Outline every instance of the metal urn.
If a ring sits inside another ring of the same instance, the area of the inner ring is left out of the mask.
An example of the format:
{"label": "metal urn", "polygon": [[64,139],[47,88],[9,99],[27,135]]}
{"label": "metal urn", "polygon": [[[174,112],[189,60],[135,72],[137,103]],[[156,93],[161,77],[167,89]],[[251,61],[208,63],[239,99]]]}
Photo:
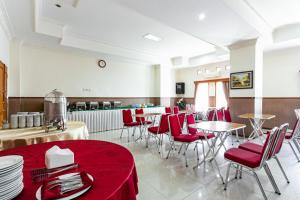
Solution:
{"label": "metal urn", "polygon": [[63,93],[55,89],[44,97],[44,116],[45,122],[44,127],[45,125],[45,131],[48,132],[50,128],[55,127],[59,130],[63,130],[62,131],[66,129],[67,115],[67,102],[66,98],[63,94]]}

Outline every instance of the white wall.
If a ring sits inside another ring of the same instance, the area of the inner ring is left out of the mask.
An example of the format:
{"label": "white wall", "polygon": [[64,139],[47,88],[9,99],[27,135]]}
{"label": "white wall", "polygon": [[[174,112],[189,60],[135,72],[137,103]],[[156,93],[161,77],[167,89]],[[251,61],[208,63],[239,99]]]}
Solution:
{"label": "white wall", "polygon": [[10,63],[9,64],[9,59],[10,43],[1,25],[0,26],[0,60],[9,67]]}
{"label": "white wall", "polygon": [[264,64],[263,71],[264,69],[263,78],[263,97],[300,97],[300,71],[299,73],[300,67],[300,47],[296,48],[292,48],[270,52],[264,54]]}
{"label": "white wall", "polygon": [[[56,88],[64,92],[65,96],[74,97],[153,97],[158,96],[155,83],[156,69],[148,65],[104,55],[98,56],[91,54],[74,51],[58,49],[52,49],[26,45],[14,45],[13,56],[13,73],[9,73],[12,80],[10,90],[10,96],[37,97],[42,97],[50,91]],[[96,65],[99,58],[106,60],[107,64],[106,68],[101,69]]]}
{"label": "white wall", "polygon": [[[210,78],[205,77],[204,74],[197,74],[197,71],[200,70],[208,69],[210,71],[216,71],[217,66],[218,67],[222,67],[224,69],[226,65],[229,65],[229,62],[221,62],[219,63],[215,63],[201,66],[197,67],[187,68],[177,69],[176,72],[176,82],[184,82],[185,84],[185,94],[183,95],[177,95],[180,97],[192,98],[194,97],[194,93],[195,87],[194,81],[201,80],[206,80]],[[216,77],[212,78],[214,79],[219,78],[228,78],[229,76],[229,72],[224,70],[220,74],[220,76]]]}

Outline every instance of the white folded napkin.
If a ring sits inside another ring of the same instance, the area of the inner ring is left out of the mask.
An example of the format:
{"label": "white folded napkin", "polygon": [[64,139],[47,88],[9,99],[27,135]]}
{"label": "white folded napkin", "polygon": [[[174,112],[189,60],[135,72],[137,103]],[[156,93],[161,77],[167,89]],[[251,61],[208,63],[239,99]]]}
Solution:
{"label": "white folded napkin", "polygon": [[46,151],[45,156],[45,164],[48,169],[53,168],[59,167],[71,164],[75,163],[74,162],[74,153],[69,149],[62,149],[55,145],[53,147]]}

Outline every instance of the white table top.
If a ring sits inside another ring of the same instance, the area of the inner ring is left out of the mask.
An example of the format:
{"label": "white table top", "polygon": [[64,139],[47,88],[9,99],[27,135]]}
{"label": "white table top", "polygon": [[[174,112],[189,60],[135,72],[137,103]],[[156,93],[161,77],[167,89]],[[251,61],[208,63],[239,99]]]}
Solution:
{"label": "white table top", "polygon": [[203,121],[198,123],[189,125],[189,127],[204,130],[202,131],[219,132],[228,132],[244,128],[247,126],[244,124],[234,123],[219,121]]}
{"label": "white table top", "polygon": [[274,118],[277,116],[270,114],[259,114],[251,113],[248,113],[240,115],[237,117],[247,119],[251,118],[249,119],[254,119],[269,120]]}

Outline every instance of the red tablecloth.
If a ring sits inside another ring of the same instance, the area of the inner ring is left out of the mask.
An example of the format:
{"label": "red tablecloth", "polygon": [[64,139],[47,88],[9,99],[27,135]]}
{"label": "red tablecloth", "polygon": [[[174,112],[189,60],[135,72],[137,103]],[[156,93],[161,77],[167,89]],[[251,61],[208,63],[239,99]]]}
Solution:
{"label": "red tablecloth", "polygon": [[4,151],[0,151],[0,156],[13,154],[18,155],[22,155],[24,158],[24,184],[25,186],[22,192],[16,199],[28,200],[35,199],[35,194],[40,184],[33,184],[30,177],[30,169],[35,168],[44,167],[44,157],[45,151],[52,147],[53,145],[57,145],[62,148],[69,148],[75,153],[75,162],[79,163],[80,167],[79,170],[83,170],[90,174],[94,177],[94,184],[92,189],[88,192],[80,197],[79,199],[86,200],[100,200],[104,199],[115,200],[135,200],[138,192],[138,180],[133,157],[129,151],[120,145],[102,141],[86,140],[78,140],[74,141],[66,141],[52,142],[21,147]]}

